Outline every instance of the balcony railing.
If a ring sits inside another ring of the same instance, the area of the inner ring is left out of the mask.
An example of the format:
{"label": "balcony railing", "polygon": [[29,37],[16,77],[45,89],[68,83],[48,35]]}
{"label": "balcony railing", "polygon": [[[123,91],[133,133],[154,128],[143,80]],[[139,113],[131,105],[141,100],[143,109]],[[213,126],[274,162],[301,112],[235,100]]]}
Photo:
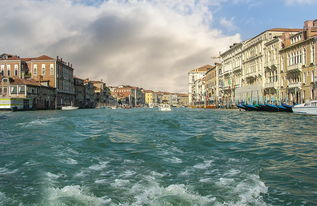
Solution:
{"label": "balcony railing", "polygon": [[301,71],[303,64],[301,63],[299,64],[294,64],[287,67],[288,72],[289,71],[293,71],[297,70]]}
{"label": "balcony railing", "polygon": [[241,70],[241,66],[237,66],[233,68],[233,71],[237,71]]}
{"label": "balcony railing", "polygon": [[269,83],[265,83],[265,88],[277,88],[278,84],[277,86],[277,82],[271,82]]}
{"label": "balcony railing", "polygon": [[289,83],[288,87],[289,85],[289,88],[300,88],[301,86],[301,82],[295,82],[293,83]]}

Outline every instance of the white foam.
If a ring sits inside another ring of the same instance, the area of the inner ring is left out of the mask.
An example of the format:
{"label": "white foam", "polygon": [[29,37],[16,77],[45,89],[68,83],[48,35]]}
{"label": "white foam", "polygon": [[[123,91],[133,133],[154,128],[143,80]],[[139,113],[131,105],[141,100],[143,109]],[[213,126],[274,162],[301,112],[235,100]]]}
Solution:
{"label": "white foam", "polygon": [[203,178],[199,180],[199,182],[208,183],[212,182],[212,178]]}
{"label": "white foam", "polygon": [[219,186],[227,186],[234,182],[234,179],[228,178],[220,178],[218,182],[215,183]]}
{"label": "white foam", "polygon": [[7,168],[2,168],[4,167],[0,168],[0,175],[7,175],[16,173],[18,170],[18,169],[11,170]]}
{"label": "white foam", "polygon": [[176,157],[171,157],[173,158],[168,158],[166,159],[167,161],[175,164],[179,164],[182,163],[182,160]]}
{"label": "white foam", "polygon": [[232,179],[226,178],[220,178],[220,180],[217,184],[218,186],[222,186],[227,188],[231,190],[230,198],[231,200],[233,196],[237,197],[235,201],[216,202],[215,205],[218,206],[226,205],[227,206],[239,206],[252,205],[263,206],[267,205],[264,201],[261,195],[268,192],[268,188],[265,185],[260,179],[259,176],[255,175],[246,175],[246,177],[240,182],[236,182]]}
{"label": "white foam", "polygon": [[183,176],[189,176],[191,174],[191,170],[187,169],[184,171],[180,172],[180,174],[178,175]]}
{"label": "white foam", "polygon": [[109,182],[107,179],[99,179],[94,181],[96,182],[94,183],[99,184],[105,184]]}
{"label": "white foam", "polygon": [[136,172],[131,170],[127,170],[123,172],[123,174],[119,175],[126,178],[127,178],[132,176],[136,174]]}
{"label": "white foam", "polygon": [[111,182],[111,186],[115,187],[116,188],[120,188],[125,187],[131,182],[129,180],[119,179],[115,179],[115,180],[112,184]]}
{"label": "white foam", "polygon": [[54,174],[49,172],[46,173],[46,174],[49,179],[58,179],[61,175]]}
{"label": "white foam", "polygon": [[75,160],[71,158],[66,158],[68,159],[61,159],[60,162],[71,165],[75,165],[78,164],[77,160]]}
{"label": "white foam", "polygon": [[100,162],[99,164],[91,165],[89,168],[89,169],[98,171],[101,170],[105,169],[107,166],[107,164],[110,162]]}
{"label": "white foam", "polygon": [[152,171],[151,174],[152,176],[161,178],[162,177],[163,177],[167,175],[167,173],[163,173],[165,174],[154,171]]}
{"label": "white foam", "polygon": [[55,122],[60,121],[63,119],[61,118],[48,118],[46,119],[36,119],[29,122],[19,123],[17,123],[17,125],[25,128],[29,127],[40,126],[49,126],[50,124]]}
{"label": "white foam", "polygon": [[193,166],[194,168],[199,169],[206,169],[210,167],[212,162],[214,161],[211,160],[206,160],[202,163],[199,163]]}
{"label": "white foam", "polygon": [[34,166],[39,164],[39,163],[32,160],[30,161],[28,161],[23,164],[25,166]]}
{"label": "white foam", "polygon": [[[191,191],[183,184],[173,184],[166,187],[160,186],[157,182],[152,182],[148,185],[140,184],[136,184],[131,188],[130,193],[134,194],[135,202],[128,205],[172,205],[176,201],[182,201],[178,204],[193,205],[209,205],[215,200],[210,198],[202,196]],[[168,202],[172,200],[173,202]]]}
{"label": "white foam", "polygon": [[241,171],[236,169],[231,169],[223,175],[228,176],[230,177],[235,176],[241,173]]}
{"label": "white foam", "polygon": [[85,177],[87,175],[85,171],[80,171],[80,172],[75,174],[75,177]]}
{"label": "white foam", "polygon": [[70,186],[66,186],[62,188],[49,188],[47,192],[47,198],[44,202],[44,205],[52,206],[71,205],[90,205],[99,206],[111,203],[111,199],[108,199],[96,197],[94,195],[90,194],[78,185],[72,185]]}
{"label": "white foam", "polygon": [[7,198],[5,194],[1,192],[0,193],[0,205],[5,205],[7,201]]}
{"label": "white foam", "polygon": [[180,149],[178,148],[173,146],[172,148],[171,146],[171,150],[173,150],[174,152],[181,153],[185,153]]}

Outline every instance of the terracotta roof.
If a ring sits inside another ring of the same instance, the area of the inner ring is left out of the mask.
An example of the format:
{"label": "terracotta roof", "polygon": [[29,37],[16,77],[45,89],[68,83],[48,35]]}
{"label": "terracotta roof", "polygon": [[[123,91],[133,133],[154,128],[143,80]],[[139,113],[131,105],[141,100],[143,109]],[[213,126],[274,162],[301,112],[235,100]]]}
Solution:
{"label": "terracotta roof", "polygon": [[188,94],[178,93],[177,95],[181,97],[188,97]]}
{"label": "terracotta roof", "polygon": [[[41,83],[33,79],[27,79],[15,78],[9,77],[10,81],[10,84],[13,85],[25,85],[40,86],[44,86],[42,85],[41,84]],[[7,77],[1,77],[0,80],[2,80],[4,78],[9,78]]]}
{"label": "terracotta roof", "polygon": [[205,66],[200,67],[196,69],[191,70],[191,72],[205,72],[209,70],[209,69],[213,67],[214,66],[209,65],[205,65]]}
{"label": "terracotta roof", "polygon": [[271,31],[286,32],[299,32],[303,30],[304,29],[290,28],[273,28],[266,31]]}
{"label": "terracotta roof", "polygon": [[150,90],[143,90],[144,93],[154,93],[154,91]]}
{"label": "terracotta roof", "polygon": [[44,55],[34,58],[31,59],[33,60],[54,60],[54,58]]}
{"label": "terracotta roof", "polygon": [[103,83],[105,82],[99,81],[91,81],[89,82],[96,83]]}

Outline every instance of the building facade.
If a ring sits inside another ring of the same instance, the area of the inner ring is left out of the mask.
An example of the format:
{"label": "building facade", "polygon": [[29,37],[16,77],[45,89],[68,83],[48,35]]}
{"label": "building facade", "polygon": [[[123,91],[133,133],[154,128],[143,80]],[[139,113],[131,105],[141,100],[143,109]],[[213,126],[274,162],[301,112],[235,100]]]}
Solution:
{"label": "building facade", "polygon": [[317,80],[317,69],[316,65],[317,61],[316,57],[317,37],[317,20],[310,20],[305,22],[303,30],[295,34],[285,33],[283,37],[282,48],[280,52],[282,64],[281,74],[282,78],[281,80],[282,84],[281,98],[283,102],[286,102],[290,104],[294,104],[303,103],[317,98],[316,84]]}
{"label": "building facade", "polygon": [[193,106],[203,104],[203,103],[205,100],[205,94],[203,90],[205,90],[203,85],[203,81],[202,79],[208,70],[209,70],[213,67],[210,65],[206,65],[192,70],[188,73],[188,90],[189,100],[189,104]]}

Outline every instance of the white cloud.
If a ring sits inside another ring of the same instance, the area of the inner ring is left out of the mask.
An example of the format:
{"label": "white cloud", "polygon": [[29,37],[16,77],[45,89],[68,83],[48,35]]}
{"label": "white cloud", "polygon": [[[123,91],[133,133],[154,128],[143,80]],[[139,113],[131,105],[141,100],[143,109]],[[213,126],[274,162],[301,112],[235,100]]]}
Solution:
{"label": "white cloud", "polygon": [[226,30],[230,31],[233,31],[237,29],[237,27],[234,23],[234,17],[233,17],[229,19],[224,18],[220,18],[219,22],[221,26],[222,25]]}
{"label": "white cloud", "polygon": [[284,0],[287,5],[300,4],[316,4],[317,2],[317,0]]}
{"label": "white cloud", "polygon": [[209,7],[215,4],[207,0],[198,1],[194,0],[183,1],[179,0],[172,1],[164,0],[138,1],[110,0],[93,6],[80,3],[84,0],[0,0],[0,10],[2,18],[0,25],[1,36],[0,43],[4,52],[14,53],[23,56],[35,56],[43,54],[47,54],[54,57],[58,55],[72,62],[75,67],[75,72],[77,76],[105,80],[107,84],[113,85],[124,84],[130,84],[150,89],[176,91],[187,91],[187,74],[188,70],[202,65],[211,63],[211,56],[217,55],[219,50],[223,50],[233,43],[241,40],[238,34],[231,36],[224,36],[221,31],[211,27],[212,23],[212,16]]}

